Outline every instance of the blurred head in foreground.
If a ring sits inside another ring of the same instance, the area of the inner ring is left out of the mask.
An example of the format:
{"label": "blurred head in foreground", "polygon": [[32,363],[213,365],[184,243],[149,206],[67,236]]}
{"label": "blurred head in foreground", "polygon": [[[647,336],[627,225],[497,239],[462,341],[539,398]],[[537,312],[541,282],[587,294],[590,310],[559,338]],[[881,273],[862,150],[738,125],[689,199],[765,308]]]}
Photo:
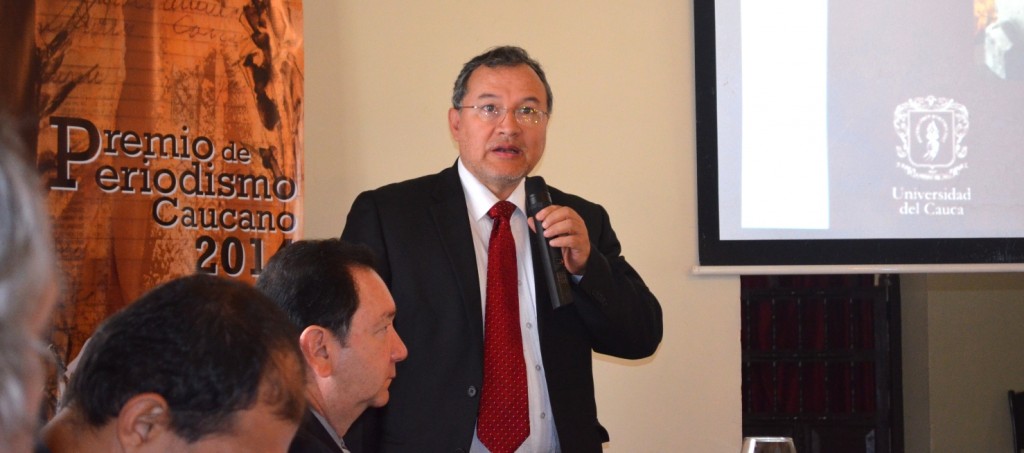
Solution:
{"label": "blurred head in foreground", "polygon": [[49,329],[51,312],[55,304],[57,295],[57,271],[49,223],[35,170],[21,159],[21,147],[11,133],[0,127],[0,452],[21,452],[30,450],[45,382],[45,370],[41,360],[46,352],[43,340]]}
{"label": "blurred head in foreground", "polygon": [[298,333],[281,311],[262,294],[245,284],[210,276],[198,275],[177,279],[156,288],[104,322],[92,336],[69,383],[63,403],[65,407],[44,429],[43,439],[52,452],[286,452],[304,411],[302,360],[294,339]]}

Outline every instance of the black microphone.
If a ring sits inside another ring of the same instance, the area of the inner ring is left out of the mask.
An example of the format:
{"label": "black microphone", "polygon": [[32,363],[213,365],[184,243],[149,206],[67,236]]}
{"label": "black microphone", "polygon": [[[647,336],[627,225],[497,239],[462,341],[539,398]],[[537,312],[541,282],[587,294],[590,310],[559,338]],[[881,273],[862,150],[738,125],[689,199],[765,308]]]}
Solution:
{"label": "black microphone", "polygon": [[527,215],[534,218],[536,247],[540,252],[543,265],[543,272],[547,285],[553,308],[557,308],[572,303],[573,297],[569,279],[569,273],[565,266],[560,249],[549,245],[548,239],[544,237],[544,229],[541,223],[535,216],[537,212],[552,204],[546,183],[541,176],[526,178]]}

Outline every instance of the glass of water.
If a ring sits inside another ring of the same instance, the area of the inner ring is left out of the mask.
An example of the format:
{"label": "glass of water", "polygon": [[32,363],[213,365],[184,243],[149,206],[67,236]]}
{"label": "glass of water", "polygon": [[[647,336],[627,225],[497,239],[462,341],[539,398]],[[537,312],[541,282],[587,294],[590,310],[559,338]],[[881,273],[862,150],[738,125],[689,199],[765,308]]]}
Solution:
{"label": "glass of water", "polygon": [[787,437],[746,437],[744,440],[741,453],[796,453],[795,447],[791,438]]}

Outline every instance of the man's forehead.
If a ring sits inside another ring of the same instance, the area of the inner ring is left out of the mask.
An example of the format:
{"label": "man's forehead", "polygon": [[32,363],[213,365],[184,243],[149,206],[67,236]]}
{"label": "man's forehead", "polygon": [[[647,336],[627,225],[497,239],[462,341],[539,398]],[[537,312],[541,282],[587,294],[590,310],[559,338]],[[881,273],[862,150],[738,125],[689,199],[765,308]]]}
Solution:
{"label": "man's forehead", "polygon": [[357,292],[359,300],[356,311],[356,317],[362,316],[367,317],[370,321],[375,322],[388,316],[393,317],[395,310],[395,305],[386,286],[374,270],[366,269],[361,269],[354,274],[357,280]]}
{"label": "man's forehead", "polygon": [[299,427],[299,419],[283,418],[279,415],[280,407],[260,401],[251,407],[237,411],[234,415],[232,430],[211,434],[190,445],[193,451],[200,453],[230,451],[249,451],[254,452],[279,451],[278,446],[286,446]]}
{"label": "man's forehead", "polygon": [[477,98],[488,97],[501,97],[504,90],[511,89],[518,89],[530,92],[527,97],[531,97],[537,101],[542,101],[546,94],[543,83],[533,69],[526,64],[512,66],[500,66],[492,67],[482,66],[475,69],[467,82],[467,93]]}
{"label": "man's forehead", "polygon": [[396,313],[395,305],[392,301],[379,295],[362,298],[356,312],[369,321],[374,322],[392,319]]}

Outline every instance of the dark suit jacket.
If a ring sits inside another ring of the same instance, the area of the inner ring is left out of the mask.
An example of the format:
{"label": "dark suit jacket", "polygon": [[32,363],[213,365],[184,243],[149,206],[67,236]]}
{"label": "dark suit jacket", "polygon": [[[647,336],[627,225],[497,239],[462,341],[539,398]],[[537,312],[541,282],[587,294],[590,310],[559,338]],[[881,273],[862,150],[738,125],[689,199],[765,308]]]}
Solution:
{"label": "dark suit jacket", "polygon": [[[379,413],[372,411],[365,416],[380,422],[380,452],[445,452],[468,451],[474,431],[483,373],[483,324],[479,281],[465,198],[456,166],[438,173],[360,193],[350,210],[342,239],[371,246],[380,261],[378,271],[389,287],[397,305],[395,327],[409,349],[408,358],[397,365],[397,378],[392,382],[390,403]],[[554,419],[563,452],[599,452],[608,434],[598,422],[592,372],[592,351],[628,359],[643,358],[654,353],[662,338],[662,314],[660,305],[634,270],[620,254],[620,246],[603,207],[551,188],[552,203],[572,207],[585,220],[593,246],[584,277],[573,289],[575,303],[553,310],[543,278],[536,274],[536,298],[541,349]],[[539,253],[534,249],[535,271],[540,272]],[[354,453],[372,451],[352,445],[345,441]]]}
{"label": "dark suit jacket", "polygon": [[312,412],[307,409],[296,435],[289,447],[288,453],[342,453],[341,449],[334,440],[330,434]]}

